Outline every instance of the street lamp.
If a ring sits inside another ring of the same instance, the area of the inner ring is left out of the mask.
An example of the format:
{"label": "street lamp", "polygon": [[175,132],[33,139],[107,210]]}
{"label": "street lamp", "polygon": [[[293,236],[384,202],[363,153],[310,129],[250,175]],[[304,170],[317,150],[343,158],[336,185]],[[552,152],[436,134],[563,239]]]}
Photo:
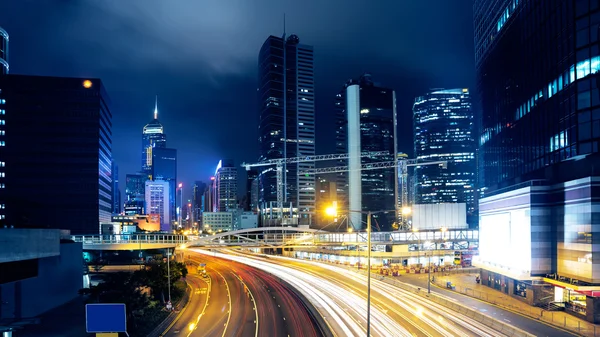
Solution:
{"label": "street lamp", "polygon": [[[369,211],[351,210],[347,210],[344,212],[367,214],[367,279],[367,336],[370,336],[370,326],[371,292],[371,252],[372,248],[371,241],[371,219],[373,214],[393,212],[396,212],[395,208],[394,210],[382,210],[373,212]],[[326,208],[326,214],[335,216],[337,213],[337,205],[335,204],[331,207]]]}
{"label": "street lamp", "polygon": [[179,217],[178,223],[179,221],[179,227],[183,226],[182,225],[182,221],[183,203],[183,185],[184,184],[180,183],[178,184],[178,188],[180,191],[181,196],[181,200],[179,212]]}

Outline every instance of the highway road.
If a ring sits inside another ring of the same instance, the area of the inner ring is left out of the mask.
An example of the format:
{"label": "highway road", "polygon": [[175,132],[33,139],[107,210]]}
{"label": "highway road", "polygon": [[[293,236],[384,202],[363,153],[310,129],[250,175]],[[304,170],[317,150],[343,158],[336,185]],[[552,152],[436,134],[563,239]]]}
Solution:
{"label": "highway road", "polygon": [[[210,255],[201,255],[186,250],[186,258],[194,264],[205,263],[209,278],[205,279],[190,274],[194,294],[190,299],[190,302],[176,323],[165,335],[206,336],[222,337],[227,336],[245,337],[268,336],[299,336],[316,337],[322,335],[298,296],[284,285],[276,278],[262,271],[254,269],[246,265],[224,260]],[[196,273],[196,268],[192,267],[189,274]]]}
{"label": "highway road", "polygon": [[[335,333],[340,336],[360,336],[366,334],[366,277],[339,267],[310,263],[299,260],[282,258],[268,257],[229,255],[227,258],[266,270],[294,284],[316,303]],[[376,280],[372,280],[371,332],[372,336],[502,336],[498,332],[467,317],[424,299],[412,293],[391,286]]]}

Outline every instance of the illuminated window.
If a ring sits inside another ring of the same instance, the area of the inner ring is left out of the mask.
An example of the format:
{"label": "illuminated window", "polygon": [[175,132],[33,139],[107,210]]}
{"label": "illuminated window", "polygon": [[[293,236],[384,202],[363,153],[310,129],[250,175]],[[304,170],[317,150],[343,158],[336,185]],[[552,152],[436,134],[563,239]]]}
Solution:
{"label": "illuminated window", "polygon": [[5,125],[5,120],[0,120],[0,125]]}
{"label": "illuminated window", "polygon": [[4,109],[0,109],[0,115],[5,115],[5,110]]}
{"label": "illuminated window", "polygon": [[0,141],[0,146],[5,146],[5,141]]}

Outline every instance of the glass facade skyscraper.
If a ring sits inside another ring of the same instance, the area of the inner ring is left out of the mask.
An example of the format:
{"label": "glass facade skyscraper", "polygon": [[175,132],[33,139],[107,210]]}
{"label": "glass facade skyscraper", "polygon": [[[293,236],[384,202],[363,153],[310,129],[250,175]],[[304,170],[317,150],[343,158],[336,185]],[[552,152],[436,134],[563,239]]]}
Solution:
{"label": "glass facade skyscraper", "polygon": [[160,147],[156,147],[152,149],[152,176],[153,180],[161,180],[169,182],[169,200],[171,221],[176,221],[176,195],[177,173],[177,150],[175,149]]}
{"label": "glass facade skyscraper", "polygon": [[[396,104],[394,90],[375,84],[369,74],[365,74],[357,80],[350,80],[336,96],[336,152],[341,153],[349,153],[360,159],[356,164],[365,164],[369,163],[394,160],[396,151],[395,134]],[[341,214],[346,210],[377,211],[385,210],[393,212],[374,214],[373,219],[382,230],[390,230],[396,220],[394,211],[397,207],[395,187],[397,174],[395,169],[364,170],[353,179],[351,171],[337,175],[338,203]],[[352,226],[360,229],[366,217],[356,213],[348,214]],[[357,157],[362,152],[376,152],[387,151],[389,156]],[[340,162],[352,169],[352,164],[349,160]],[[351,137],[355,139],[354,147],[350,145]],[[353,190],[353,180],[355,186]]]}
{"label": "glass facade skyscraper", "polygon": [[232,211],[238,208],[237,199],[237,167],[234,166],[233,160],[225,160],[219,162],[215,172],[216,198],[216,202],[217,212],[225,212]]}
{"label": "glass facade skyscraper", "polygon": [[[481,267],[483,283],[526,301],[543,302],[545,298],[564,303],[565,310],[595,323],[600,323],[600,298],[592,296],[600,290],[600,259],[593,258],[600,235],[599,187],[600,99],[599,85],[600,67],[600,4],[596,1],[475,0],[474,7],[475,46],[479,104],[479,180],[484,193],[479,203],[480,223],[480,253],[474,264]],[[543,289],[552,289],[550,294],[543,294]]]}
{"label": "glass facade skyscraper", "polygon": [[71,234],[94,234],[100,231],[100,223],[111,222],[112,198],[112,141],[111,136],[112,124],[111,103],[101,81],[97,79],[65,78],[16,75],[1,75],[0,80],[0,222],[17,227],[46,227],[72,230]]}
{"label": "glass facade skyscraper", "polygon": [[[310,156],[315,154],[315,132],[313,47],[300,43],[298,36],[291,35],[287,38],[271,36],[265,41],[260,51],[258,59],[259,138],[259,160]],[[290,202],[298,210],[299,224],[309,224],[315,209],[315,176],[297,176],[299,170],[314,168],[314,162],[285,164],[283,171],[283,183],[284,207],[289,207]],[[275,170],[271,167],[260,173],[260,205],[277,204],[277,182]]]}
{"label": "glass facade skyscraper", "polygon": [[166,134],[164,133],[164,129],[158,118],[157,100],[156,99],[154,113],[154,119],[143,128],[142,141],[142,147],[141,168],[142,172],[148,175],[151,180],[152,171],[153,149],[156,148],[166,148]]}
{"label": "glass facade skyscraper", "polygon": [[414,168],[415,184],[415,202],[419,204],[440,203],[466,203],[468,213],[473,214],[475,210],[475,202],[474,193],[476,186],[476,177],[475,150],[476,146],[474,133],[475,123],[471,103],[471,98],[468,89],[439,89],[416,98],[413,106],[414,148],[416,159],[424,161],[448,161],[447,169],[436,165],[419,166]]}
{"label": "glass facade skyscraper", "polygon": [[1,27],[0,28],[0,75],[4,74],[8,74],[9,70],[8,55],[9,57],[9,36],[7,32]]}

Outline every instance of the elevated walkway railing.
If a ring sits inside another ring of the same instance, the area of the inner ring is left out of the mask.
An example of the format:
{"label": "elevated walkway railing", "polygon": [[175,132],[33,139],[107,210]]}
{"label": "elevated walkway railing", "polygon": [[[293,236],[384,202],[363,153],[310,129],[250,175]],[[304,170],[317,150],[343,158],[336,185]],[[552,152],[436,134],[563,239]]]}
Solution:
{"label": "elevated walkway railing", "polygon": [[76,242],[80,242],[86,245],[91,245],[98,244],[96,245],[119,244],[135,244],[139,243],[144,244],[170,244],[177,245],[189,242],[185,235],[159,234],[120,234],[118,235],[77,235],[71,236],[71,239]]}

